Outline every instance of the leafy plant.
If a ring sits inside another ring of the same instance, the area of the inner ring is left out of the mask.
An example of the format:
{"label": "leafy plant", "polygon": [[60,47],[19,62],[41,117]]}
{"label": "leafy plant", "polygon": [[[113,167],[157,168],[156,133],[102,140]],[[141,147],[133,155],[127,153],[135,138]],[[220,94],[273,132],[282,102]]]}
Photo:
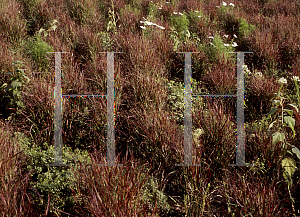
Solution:
{"label": "leafy plant", "polygon": [[102,42],[103,51],[104,50],[106,50],[112,46],[113,40],[110,36],[108,32],[99,32],[101,33],[97,33],[97,34],[100,38]]}
{"label": "leafy plant", "polygon": [[[28,39],[25,52],[31,56],[35,63],[38,68],[39,71],[44,71],[48,72],[49,62],[49,61],[47,58],[47,52],[54,52],[53,48],[47,43],[42,39],[40,34],[37,35]],[[43,29],[41,29],[39,33],[43,32]]]}
{"label": "leafy plant", "polygon": [[249,26],[248,22],[243,18],[242,17],[239,21],[239,26],[238,33],[240,37],[248,36],[254,29],[255,31],[255,26],[250,24]]}
{"label": "leafy plant", "polygon": [[219,15],[222,16],[229,14],[228,12],[233,12],[231,11],[235,8],[229,5],[226,5],[228,4],[224,2],[219,6],[217,6],[219,10],[218,11]]}
{"label": "leafy plant", "polygon": [[[22,91],[22,87],[27,84],[30,80],[26,75],[24,71],[25,69],[21,69],[21,68],[26,65],[21,62],[22,61],[17,61],[12,63],[12,65],[16,67],[15,72],[9,73],[6,74],[12,74],[12,76],[9,80],[11,81],[8,83],[3,83],[1,87],[0,88],[4,93],[4,94],[3,98],[9,98],[7,106],[8,107],[17,111],[17,115],[20,111],[19,110],[24,108],[25,105],[22,101],[22,97],[21,95]],[[4,99],[1,99],[0,98],[0,102],[4,103]],[[24,80],[27,79],[27,81]]]}
{"label": "leafy plant", "polygon": [[179,16],[172,16],[170,21],[172,26],[169,28],[173,31],[172,32],[170,36],[173,40],[175,44],[174,47],[174,51],[176,51],[181,41],[185,42],[189,39],[191,35],[188,26],[189,28],[189,20],[186,15],[185,12],[183,15]]}
{"label": "leafy plant", "polygon": [[229,59],[233,59],[233,55],[228,52],[234,52],[234,50],[233,46],[225,46],[228,44],[225,44],[219,34],[215,34],[214,38],[213,39],[213,43],[209,43],[212,45],[208,47],[204,47],[204,49],[208,56],[212,63],[213,62],[214,62],[219,58],[224,55],[224,56],[226,63]]}
{"label": "leafy plant", "polygon": [[107,25],[107,32],[111,31],[114,32],[116,31],[117,24],[115,23],[117,23],[116,16],[115,14],[113,1],[111,1],[112,3],[112,8],[113,9],[109,8],[109,21]]}
{"label": "leafy plant", "polygon": [[[295,138],[295,128],[294,130],[295,123],[295,119],[291,116],[293,116],[293,110],[284,108],[286,98],[285,98],[283,93],[280,92],[284,84],[283,82],[277,94],[277,99],[273,101],[276,107],[271,110],[268,115],[274,114],[278,112],[279,116],[278,120],[273,121],[269,126],[269,131],[275,123],[279,124],[279,130],[272,134],[273,142],[274,146],[275,145],[280,142],[283,142],[283,148],[286,148],[288,153],[298,158],[298,162],[300,159],[300,153],[299,149],[295,146],[288,143],[286,139],[288,135],[284,127],[288,127],[292,130],[293,134],[293,138]],[[291,157],[285,157],[281,162],[282,167],[284,171],[283,172],[283,176],[285,180],[288,184],[288,189],[294,212],[295,212],[293,203],[295,202],[291,195],[290,188],[293,184],[292,177],[297,168],[295,160]],[[287,104],[293,108],[298,112],[298,107],[292,104]],[[291,152],[290,149],[288,149],[291,148]]]}
{"label": "leafy plant", "polygon": [[156,17],[158,13],[157,8],[159,7],[159,3],[157,2],[158,3],[153,3],[151,1],[147,9],[147,11],[148,17],[147,15],[147,20],[155,20],[155,16]]}
{"label": "leafy plant", "polygon": [[154,207],[158,207],[157,208],[165,213],[168,213],[171,208],[167,201],[168,197],[162,191],[158,189],[158,183],[155,177],[151,176],[148,180],[143,187],[144,188],[144,192],[143,199],[145,203],[150,204],[150,207],[151,211],[154,211]]}
{"label": "leafy plant", "polygon": [[[167,104],[168,104],[168,108],[173,112],[171,113],[175,115],[175,120],[180,123],[183,122],[184,116],[184,88],[185,90],[184,84],[180,82],[176,82],[171,80],[167,83],[167,87],[169,92]],[[195,80],[191,79],[192,81],[192,88],[197,87],[198,82]],[[193,99],[193,102],[201,102],[199,103],[203,106],[202,100],[201,98],[200,98]]]}
{"label": "leafy plant", "polygon": [[56,24],[59,21],[55,20],[52,20],[54,21],[50,21],[43,26],[44,27],[40,29],[38,33],[38,34],[40,37],[43,32],[44,34],[44,35],[46,38],[51,30],[55,31],[57,27]]}
{"label": "leafy plant", "polygon": [[[46,167],[44,164],[53,163],[54,158],[53,149],[53,145],[44,144],[47,150],[42,150],[38,147],[34,147],[30,148],[30,141],[24,134],[20,133],[14,133],[17,137],[23,152],[28,156],[26,164],[28,171],[33,170],[31,176],[31,180],[30,185],[34,188],[39,192],[39,197],[34,198],[37,202],[39,208],[45,211],[47,209],[47,205],[54,212],[58,213],[57,209],[66,209],[75,206],[76,202],[73,196],[72,192],[70,188],[76,189],[74,186],[75,178],[74,174],[70,173],[70,169],[54,167]],[[63,154],[62,159],[64,164],[71,164],[71,166],[75,166],[73,155],[75,155],[75,159],[81,162],[85,162],[90,163],[89,156],[87,152],[81,152],[77,149],[74,151],[69,148],[63,147]],[[51,198],[50,202],[48,200]]]}

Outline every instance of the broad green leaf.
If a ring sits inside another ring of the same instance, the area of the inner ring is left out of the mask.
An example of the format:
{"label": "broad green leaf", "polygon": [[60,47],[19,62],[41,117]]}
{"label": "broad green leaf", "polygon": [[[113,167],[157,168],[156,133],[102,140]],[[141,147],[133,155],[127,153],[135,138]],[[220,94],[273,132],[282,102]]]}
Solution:
{"label": "broad green leaf", "polygon": [[57,27],[56,25],[52,25],[54,26],[51,26],[50,31],[52,29],[54,32]]}
{"label": "broad green leaf", "polygon": [[286,171],[283,174],[284,178],[287,179],[292,177],[297,168],[296,165],[295,160],[291,158],[286,158],[284,159],[283,159],[281,163],[283,168]]}
{"label": "broad green leaf", "polygon": [[5,83],[1,85],[3,86],[0,87],[0,90],[7,87],[8,85],[9,84]]}
{"label": "broad green leaf", "polygon": [[41,28],[38,33],[40,36],[43,31],[45,34],[45,29]]}
{"label": "broad green leaf", "polygon": [[280,100],[274,100],[275,104],[275,105],[279,106],[280,104]]}
{"label": "broad green leaf", "polygon": [[22,86],[22,83],[16,80],[17,81],[13,81],[11,84],[12,87],[16,89],[17,87]]}
{"label": "broad green leaf", "polygon": [[285,134],[284,133],[276,132],[273,134],[272,133],[273,137],[273,143],[274,145],[277,144],[277,143],[285,140]]}
{"label": "broad green leaf", "polygon": [[288,126],[292,129],[293,133],[293,137],[295,137],[295,132],[294,128],[295,124],[295,119],[290,116],[285,116],[284,118],[284,122],[288,124]]}
{"label": "broad green leaf", "polygon": [[276,121],[277,120],[274,121],[270,124],[268,129],[270,130],[273,126]]}
{"label": "broad green leaf", "polygon": [[27,79],[27,84],[31,79],[24,75],[22,76]]}
{"label": "broad green leaf", "polygon": [[297,106],[296,106],[292,104],[287,104],[295,108],[298,113],[298,110]]}
{"label": "broad green leaf", "polygon": [[292,149],[292,152],[295,153],[299,160],[300,160],[300,152],[298,148],[294,146]]}
{"label": "broad green leaf", "polygon": [[6,87],[4,91],[6,92],[10,89],[14,87],[10,86],[8,87]]}
{"label": "broad green leaf", "polygon": [[282,109],[285,111],[291,116],[293,115],[293,111],[288,109]]}
{"label": "broad green leaf", "polygon": [[274,108],[267,114],[268,116],[273,114],[274,113],[278,110],[278,108]]}

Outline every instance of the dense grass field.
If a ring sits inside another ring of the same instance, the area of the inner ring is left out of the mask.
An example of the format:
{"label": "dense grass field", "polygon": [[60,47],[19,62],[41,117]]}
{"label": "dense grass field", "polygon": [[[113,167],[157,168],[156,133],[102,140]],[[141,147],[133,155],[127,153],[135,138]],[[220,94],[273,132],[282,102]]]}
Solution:
{"label": "dense grass field", "polygon": [[[168,2],[155,0],[0,0],[0,216],[171,216],[263,217],[300,216],[300,118],[299,114],[300,98],[299,92],[300,74],[300,0],[233,0],[224,2],[219,0],[172,0]],[[54,163],[54,116],[55,54],[46,52],[70,52],[61,54],[62,70],[62,94],[107,94],[107,54],[99,52],[123,52],[114,54],[115,104],[115,143],[116,163],[124,166],[100,166],[106,162],[107,101],[105,97],[71,97],[62,99],[62,161],[71,166],[51,167],[45,165]],[[177,52],[192,52],[192,94],[237,94],[237,53],[243,51],[253,51],[246,54],[244,66],[245,88],[244,114],[245,124],[245,162],[255,166],[228,166],[236,162],[237,126],[237,97],[192,97],[192,162],[201,166],[174,166],[184,163],[185,55]]]}

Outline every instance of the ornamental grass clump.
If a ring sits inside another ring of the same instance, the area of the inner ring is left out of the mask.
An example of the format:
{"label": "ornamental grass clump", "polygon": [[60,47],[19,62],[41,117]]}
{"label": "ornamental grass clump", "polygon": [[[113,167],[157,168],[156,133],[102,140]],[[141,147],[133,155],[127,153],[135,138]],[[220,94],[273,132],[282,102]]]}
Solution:
{"label": "ornamental grass clump", "polygon": [[30,177],[32,170],[24,170],[24,167],[26,167],[26,162],[27,156],[21,151],[21,147],[17,141],[19,141],[13,136],[12,132],[6,131],[5,128],[12,129],[11,126],[9,127],[0,121],[0,188],[0,213],[4,216],[38,216],[39,213],[35,206],[34,197],[32,192],[34,189],[29,185]]}

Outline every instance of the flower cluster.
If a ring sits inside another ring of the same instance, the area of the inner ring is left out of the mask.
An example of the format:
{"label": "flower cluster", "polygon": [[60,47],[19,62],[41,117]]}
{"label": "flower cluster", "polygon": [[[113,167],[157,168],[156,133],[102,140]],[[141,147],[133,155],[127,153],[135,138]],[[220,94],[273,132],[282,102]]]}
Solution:
{"label": "flower cluster", "polygon": [[293,76],[293,80],[295,80],[299,82],[300,81],[299,76]]}
{"label": "flower cluster", "polygon": [[[199,11],[195,11],[193,12],[199,13]],[[201,15],[198,15],[198,17],[201,17]]]}
{"label": "flower cluster", "polygon": [[[238,46],[236,42],[234,42],[231,44],[233,47],[237,47]],[[224,37],[228,38],[230,36],[228,35],[224,35]],[[224,46],[230,46],[230,44],[224,44]],[[212,36],[207,37],[213,39],[215,38]],[[238,37],[234,34],[233,36],[236,38]],[[216,46],[212,43],[209,43],[214,46]]]}
{"label": "flower cluster", "polygon": [[[227,4],[228,3],[222,2],[223,3],[219,6],[217,6],[215,7],[225,6],[226,8]],[[233,3],[229,3],[229,7],[230,6],[234,7],[234,4]]]}
{"label": "flower cluster", "polygon": [[[278,81],[278,83],[287,84],[287,79],[283,77],[281,77]],[[298,81],[300,81],[299,76],[292,76],[292,80],[300,82]]]}
{"label": "flower cluster", "polygon": [[244,72],[249,75],[251,74],[251,72],[248,68],[247,65],[244,65]]}
{"label": "flower cluster", "polygon": [[[140,21],[140,23],[144,23],[146,25],[153,25],[158,27],[162,29],[166,29],[164,27],[160,26],[157,24],[147,21]],[[143,29],[146,29],[146,27],[144,26],[139,26]]]}
{"label": "flower cluster", "polygon": [[[244,73],[248,74],[246,75],[251,75],[252,74],[250,70],[248,69],[247,65],[244,65]],[[260,77],[264,76],[262,74],[262,72],[256,72],[255,75]]]}
{"label": "flower cluster", "polygon": [[287,83],[287,79],[286,79],[283,77],[279,79],[278,82],[281,83],[286,84]]}
{"label": "flower cluster", "polygon": [[258,72],[254,74],[257,75],[261,77],[262,77],[262,73],[261,72]]}
{"label": "flower cluster", "polygon": [[173,12],[174,14],[178,14],[182,16],[183,14],[181,12],[177,13],[178,12]]}

